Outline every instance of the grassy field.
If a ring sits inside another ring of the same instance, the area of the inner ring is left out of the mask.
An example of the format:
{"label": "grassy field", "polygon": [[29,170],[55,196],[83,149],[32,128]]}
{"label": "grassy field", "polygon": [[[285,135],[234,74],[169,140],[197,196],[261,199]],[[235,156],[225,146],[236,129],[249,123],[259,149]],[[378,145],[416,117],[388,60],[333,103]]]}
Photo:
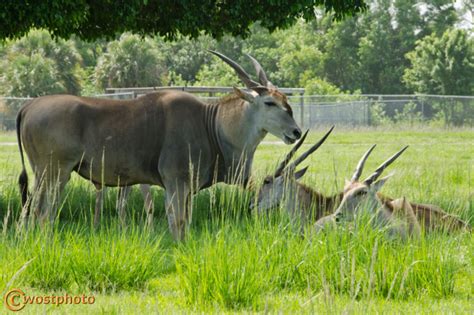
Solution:
{"label": "grassy field", "polygon": [[[236,187],[221,185],[202,191],[195,199],[191,233],[186,243],[174,243],[167,228],[162,190],[154,187],[155,215],[155,232],[144,232],[143,202],[137,188],[133,191],[129,205],[129,225],[121,229],[114,206],[118,191],[109,190],[100,228],[96,231],[92,228],[94,190],[91,184],[75,175],[67,187],[59,218],[53,232],[32,230],[22,235],[14,229],[19,210],[19,196],[16,183],[20,170],[18,147],[4,144],[16,141],[14,133],[0,134],[0,216],[3,220],[0,239],[0,294],[12,288],[20,288],[28,295],[94,295],[95,303],[91,305],[26,305],[23,313],[45,312],[71,314],[93,313],[110,314],[126,313],[201,312],[228,312],[341,313],[407,313],[472,313],[474,290],[474,236],[468,233],[426,235],[422,239],[405,242],[387,239],[384,233],[371,229],[367,224],[343,226],[336,230],[310,238],[302,238],[296,233],[284,211],[276,211],[264,218],[250,215],[247,206],[250,194]],[[396,197],[405,196],[412,201],[436,204],[474,224],[474,130],[336,130],[325,144],[302,165],[311,165],[303,182],[327,194],[339,191],[350,176],[360,156],[374,143],[379,144],[365,166],[366,175],[389,156],[405,145],[411,146],[390,168],[396,173],[384,187],[383,193]],[[267,137],[257,151],[254,170],[256,184],[267,173],[271,172],[281,156],[290,149],[272,137]],[[321,130],[310,133],[306,147],[323,135]]]}

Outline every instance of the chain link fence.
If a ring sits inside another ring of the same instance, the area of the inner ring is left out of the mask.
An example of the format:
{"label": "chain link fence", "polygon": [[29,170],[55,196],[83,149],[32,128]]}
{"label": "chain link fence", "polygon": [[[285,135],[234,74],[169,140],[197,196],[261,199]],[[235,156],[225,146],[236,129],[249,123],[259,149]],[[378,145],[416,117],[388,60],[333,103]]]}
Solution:
{"label": "chain link fence", "polygon": [[413,95],[328,95],[324,96],[314,95],[301,97],[289,97],[294,113],[300,124],[306,128],[311,128],[320,125],[371,126],[400,125],[408,126],[423,125],[445,127],[453,126],[460,127],[474,127],[474,96]]}
{"label": "chain link fence", "polygon": [[[444,127],[448,126],[465,127],[474,127],[474,96],[411,95],[316,95],[306,96],[302,94],[288,97],[293,109],[295,118],[303,128],[312,128],[322,125],[341,125],[350,127],[369,126],[389,126],[393,125],[412,126],[422,125]],[[0,97],[0,130],[11,130],[15,128],[15,119],[17,111],[30,98]],[[130,99],[137,96],[137,92],[118,92],[118,93],[94,95],[94,97],[99,97],[119,99]],[[213,101],[218,97],[198,95],[206,102]]]}

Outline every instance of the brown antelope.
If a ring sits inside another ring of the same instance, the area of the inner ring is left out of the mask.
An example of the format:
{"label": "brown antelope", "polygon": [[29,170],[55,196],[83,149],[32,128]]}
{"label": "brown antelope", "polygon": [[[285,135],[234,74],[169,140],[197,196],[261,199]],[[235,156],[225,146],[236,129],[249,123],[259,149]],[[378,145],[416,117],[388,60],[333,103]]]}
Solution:
{"label": "brown antelope", "polygon": [[[453,232],[461,230],[465,230],[469,231],[471,229],[468,223],[462,220],[458,217],[452,214],[446,212],[438,206],[429,204],[424,204],[409,202],[409,204],[413,210],[420,225],[424,230],[426,232],[440,231],[445,232]],[[398,201],[392,198],[385,196],[380,193],[376,194],[384,204],[388,206],[392,203]]]}
{"label": "brown antelope", "polygon": [[[324,216],[332,212],[339,203],[342,198],[342,194],[338,194],[328,197],[299,182],[298,179],[302,178],[309,167],[296,171],[297,166],[322,145],[333,130],[334,125],[323,137],[295,160],[295,161],[288,165],[289,162],[303,143],[308,133],[308,130],[289,152],[281,163],[277,167],[273,175],[266,176],[258,191],[256,205],[259,214],[271,208],[277,207],[283,203],[292,220],[298,220],[302,230],[307,222],[313,222]],[[253,202],[250,207],[254,208]]]}
{"label": "brown antelope", "polygon": [[388,202],[384,202],[377,193],[392,174],[378,180],[384,169],[394,162],[409,146],[406,146],[383,163],[367,178],[361,182],[359,181],[365,162],[375,146],[374,144],[363,156],[359,162],[353,175],[350,181],[347,181],[344,190],[343,197],[340,204],[334,213],[320,219],[315,224],[313,229],[317,232],[329,225],[345,220],[350,221],[355,220],[358,215],[362,213],[368,213],[373,219],[372,221],[376,227],[387,227],[390,234],[400,236],[403,238],[410,236],[418,237],[421,230],[413,209],[409,203],[404,198],[395,200]]}
{"label": "brown antelope", "polygon": [[23,147],[35,174],[34,198],[35,214],[41,223],[52,222],[56,216],[56,206],[61,192],[68,181],[72,171],[93,182],[99,190],[102,186],[128,186],[136,184],[159,185],[165,189],[165,204],[170,230],[176,240],[183,239],[192,217],[192,194],[219,182],[234,184],[248,182],[255,150],[267,133],[277,136],[287,144],[293,143],[301,137],[301,132],[294,119],[286,96],[268,81],[266,74],[256,60],[251,58],[259,78],[259,82],[253,81],[240,65],[218,52],[212,52],[233,68],[248,90],[234,89],[234,94],[221,99],[215,104],[206,104],[191,94],[172,90],[151,93],[132,100],[117,100],[61,95],[54,95],[35,98],[24,105],[17,114],[17,135],[23,169],[19,179],[23,208],[22,218],[27,219],[29,211],[28,184],[23,153]]}
{"label": "brown antelope", "polygon": [[[283,202],[290,215],[294,218],[299,218],[302,223],[310,222],[314,222],[324,216],[333,213],[338,207],[344,195],[344,191],[331,196],[325,196],[319,192],[297,181],[300,178],[305,174],[306,168],[295,173],[295,166],[285,167],[302,144],[307,134],[306,132],[303,137],[295,145],[280,164],[273,175],[269,175],[265,177],[257,193],[258,198],[256,204],[251,203],[251,210],[256,206],[259,213],[278,206]],[[456,217],[447,213],[438,207],[433,205],[415,203],[406,201],[404,198],[394,199],[383,195],[377,191],[377,198],[392,212],[396,211],[397,213],[409,207],[413,210],[420,224],[428,232],[435,230],[453,231],[465,228],[469,229],[469,225]],[[319,143],[318,143],[298,158],[298,164],[308,157],[310,153],[315,151]],[[358,167],[362,172],[362,166]]]}
{"label": "brown antelope", "polygon": [[351,180],[346,182],[341,203],[335,213],[319,220],[315,225],[315,231],[320,230],[323,226],[329,222],[335,222],[343,218],[352,220],[359,208],[368,210],[373,213],[374,207],[380,210],[376,215],[375,221],[380,224],[391,224],[391,221],[397,221],[397,217],[402,220],[401,227],[399,219],[398,223],[399,227],[390,227],[389,231],[405,237],[409,235],[419,236],[421,226],[427,232],[431,232],[435,230],[450,232],[463,229],[470,230],[469,224],[461,220],[457,217],[444,211],[439,207],[432,205],[409,202],[404,198],[395,199],[385,196],[378,192],[390,176],[383,178],[378,181],[374,182],[381,174],[385,168],[389,166],[407,147],[404,148],[378,167],[376,171],[363,182],[359,182],[359,178],[361,174],[366,160],[376,145],[373,145],[361,159]]}

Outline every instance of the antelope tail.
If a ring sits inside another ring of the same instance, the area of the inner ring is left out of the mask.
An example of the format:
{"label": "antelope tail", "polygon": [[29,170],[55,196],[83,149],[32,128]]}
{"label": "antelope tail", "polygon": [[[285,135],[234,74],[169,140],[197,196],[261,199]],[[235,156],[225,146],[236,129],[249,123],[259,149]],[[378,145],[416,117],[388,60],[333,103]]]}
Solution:
{"label": "antelope tail", "polygon": [[24,157],[21,139],[21,128],[22,110],[20,110],[17,116],[16,121],[16,127],[17,137],[20,155],[21,159],[22,167],[22,171],[20,175],[18,180],[21,197],[21,202],[23,208],[27,203],[29,197],[28,188],[28,178],[25,166]]}

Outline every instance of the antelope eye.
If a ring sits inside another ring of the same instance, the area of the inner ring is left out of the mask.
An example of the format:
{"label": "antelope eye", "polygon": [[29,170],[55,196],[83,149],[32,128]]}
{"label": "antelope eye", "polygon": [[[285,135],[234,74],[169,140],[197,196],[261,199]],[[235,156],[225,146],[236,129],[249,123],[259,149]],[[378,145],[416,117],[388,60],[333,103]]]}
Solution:
{"label": "antelope eye", "polygon": [[277,104],[275,102],[271,101],[267,101],[264,103],[268,106],[277,106]]}
{"label": "antelope eye", "polygon": [[264,179],[264,184],[270,184],[271,182],[271,180],[267,178]]}

